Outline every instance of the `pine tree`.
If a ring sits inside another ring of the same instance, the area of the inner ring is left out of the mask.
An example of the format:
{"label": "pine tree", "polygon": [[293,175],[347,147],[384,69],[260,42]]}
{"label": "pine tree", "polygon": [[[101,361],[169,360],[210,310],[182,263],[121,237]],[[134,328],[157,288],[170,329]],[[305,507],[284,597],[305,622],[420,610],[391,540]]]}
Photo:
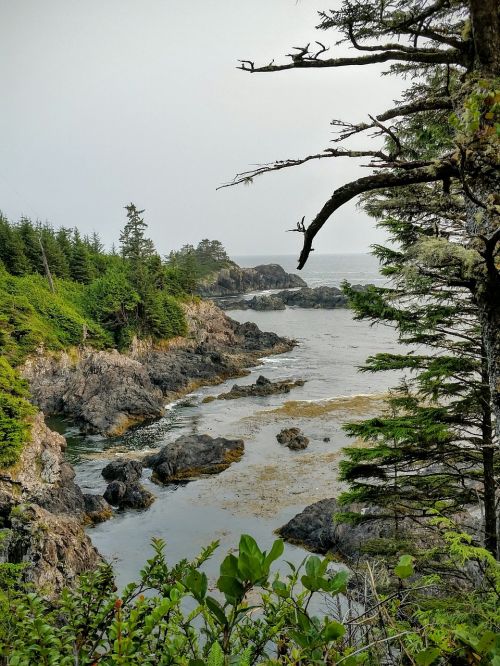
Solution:
{"label": "pine tree", "polygon": [[92,267],[88,250],[83,241],[77,228],[73,230],[72,248],[70,270],[72,279],[85,284],[90,282],[92,278]]}
{"label": "pine tree", "polygon": [[[498,446],[494,438],[487,364],[485,360],[481,321],[469,280],[464,276],[462,263],[449,248],[457,216],[450,213],[447,225],[441,214],[434,217],[422,217],[414,212],[407,219],[386,218],[381,225],[391,232],[392,247],[376,247],[376,254],[383,261],[385,275],[392,277],[391,287],[382,288],[372,287],[363,293],[347,287],[357,318],[392,324],[397,329],[401,342],[420,351],[398,354],[380,353],[368,360],[363,370],[373,372],[404,369],[409,375],[388,401],[388,410],[378,417],[346,425],[348,434],[370,445],[346,449],[346,460],[340,464],[341,478],[349,483],[351,489],[341,497],[344,503],[356,500],[384,507],[395,517],[427,515],[430,509],[438,507],[441,513],[456,513],[464,507],[480,503],[483,507],[485,520],[483,535],[486,547],[496,556],[498,551],[496,503],[500,466]],[[423,247],[434,252],[437,265],[430,268],[427,254],[422,252]],[[437,223],[446,239],[435,236]],[[439,258],[439,250],[446,253],[446,263]]]}
{"label": "pine tree", "polygon": [[23,275],[30,272],[30,263],[25,254],[24,249],[24,244],[22,239],[16,228],[11,226],[6,218],[0,212],[0,259],[8,271],[14,275]]}

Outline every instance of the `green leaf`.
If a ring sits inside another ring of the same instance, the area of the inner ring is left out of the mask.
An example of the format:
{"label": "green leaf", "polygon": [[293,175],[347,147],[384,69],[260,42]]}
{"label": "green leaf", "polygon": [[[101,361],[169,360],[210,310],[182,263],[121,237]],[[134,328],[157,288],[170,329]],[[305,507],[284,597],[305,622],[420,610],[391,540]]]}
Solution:
{"label": "green leaf", "polygon": [[394,570],[396,575],[401,579],[405,579],[413,575],[414,571],[413,563],[414,559],[411,555],[402,555],[399,560],[398,564]]}
{"label": "green leaf", "polygon": [[192,569],[184,579],[184,584],[193,595],[197,601],[201,602],[204,598],[206,594],[208,587],[208,583],[206,574]]}
{"label": "green leaf", "polygon": [[340,623],[336,621],[331,621],[326,624],[322,631],[322,638],[327,642],[335,641],[344,636],[345,632],[345,627]]}
{"label": "green leaf", "polygon": [[207,596],[205,601],[208,608],[214,617],[221,626],[227,626],[228,622],[225,614],[222,608],[217,600],[210,596]]}
{"label": "green leaf", "polygon": [[333,595],[336,595],[341,593],[345,593],[349,576],[348,572],[344,570],[337,572],[333,578],[326,582],[326,585],[321,586],[323,590],[329,592]]}
{"label": "green leaf", "polygon": [[418,665],[419,666],[429,666],[434,663],[441,654],[441,650],[437,648],[428,648],[416,654],[415,659]]}
{"label": "green leaf", "polygon": [[259,548],[254,538],[249,535],[244,534],[240,538],[239,548],[240,554],[244,553],[250,557],[256,557],[260,559],[262,558],[262,553]]}
{"label": "green leaf", "polygon": [[217,641],[211,647],[208,656],[207,662],[207,666],[224,666],[224,654],[221,647]]}
{"label": "green leaf", "polygon": [[272,547],[270,551],[267,555],[265,559],[265,566],[269,568],[271,564],[279,558],[280,558],[284,551],[284,545],[283,540],[279,539],[274,542]]}
{"label": "green leaf", "polygon": [[226,597],[227,601],[234,605],[242,600],[245,592],[244,588],[240,581],[236,578],[231,576],[220,576],[217,582],[217,587]]}
{"label": "green leaf", "polygon": [[238,559],[233,554],[229,554],[223,561],[220,566],[220,575],[238,576]]}

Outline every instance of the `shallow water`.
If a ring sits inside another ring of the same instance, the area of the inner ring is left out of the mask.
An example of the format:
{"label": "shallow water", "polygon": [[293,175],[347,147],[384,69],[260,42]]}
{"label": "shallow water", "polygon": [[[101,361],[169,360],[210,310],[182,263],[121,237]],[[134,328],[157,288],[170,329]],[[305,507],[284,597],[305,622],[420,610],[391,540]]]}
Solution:
{"label": "shallow water", "polygon": [[[202,403],[203,397],[228,391],[235,380],[204,388],[171,405],[165,417],[152,424],[140,427],[121,439],[107,441],[97,438],[69,437],[69,455],[76,464],[77,480],[85,491],[101,492],[106,488],[99,472],[110,458],[160,446],[184,433],[208,433],[213,436],[242,437],[245,441],[245,453],[242,460],[217,476],[208,476],[177,487],[159,487],[146,479],[145,484],[156,494],[156,501],[149,510],[120,512],[111,520],[89,530],[94,543],[103,555],[114,560],[119,585],[135,578],[150,551],[149,542],[154,536],[167,540],[167,553],[170,561],[196,555],[201,548],[215,539],[221,540],[221,552],[208,567],[208,573],[215,576],[215,565],[229,548],[236,546],[240,533],[250,533],[265,547],[274,539],[273,531],[311,502],[334,495],[340,490],[335,473],[341,449],[348,441],[340,428],[343,422],[364,417],[380,408],[382,396],[397,380],[396,375],[359,373],[355,370],[369,354],[396,349],[394,333],[389,329],[354,321],[349,310],[306,310],[289,308],[278,312],[233,311],[229,314],[240,321],[253,320],[260,328],[295,338],[300,344],[290,352],[267,358],[238,383],[253,383],[260,373],[274,381],[281,379],[305,379],[307,384],[284,395]],[[306,451],[292,452],[276,443],[276,435],[282,427],[299,426],[312,441]],[[287,559],[299,562],[305,554],[300,548],[288,546]]]}

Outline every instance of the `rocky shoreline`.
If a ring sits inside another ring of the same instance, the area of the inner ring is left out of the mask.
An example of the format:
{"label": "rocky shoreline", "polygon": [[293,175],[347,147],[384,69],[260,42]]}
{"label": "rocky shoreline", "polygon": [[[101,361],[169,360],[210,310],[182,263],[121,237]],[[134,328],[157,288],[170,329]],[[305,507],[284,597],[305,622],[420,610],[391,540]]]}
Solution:
{"label": "rocky shoreline", "polygon": [[[110,482],[105,495],[86,495],[74,481],[74,469],[64,458],[66,443],[64,437],[50,430],[45,423],[44,416],[63,414],[79,425],[82,431],[112,436],[120,434],[136,423],[162,416],[168,402],[192,390],[196,386],[219,383],[230,377],[241,376],[264,355],[281,353],[292,348],[296,342],[262,331],[254,324],[234,322],[211,302],[196,300],[185,305],[189,335],[157,345],[137,342],[128,353],[83,348],[57,354],[40,353],[26,361],[20,370],[30,385],[33,401],[41,411],[33,418],[30,441],[26,443],[20,460],[14,467],[3,470],[0,479],[0,561],[25,565],[24,578],[49,595],[54,595],[84,572],[95,568],[102,559],[84,530],[87,525],[108,519],[113,513],[112,505],[121,508],[147,508],[155,497],[139,483],[143,464],[137,460],[135,472],[122,479],[121,472],[109,466],[105,475]],[[174,442],[148,462],[159,482],[169,482],[170,478],[188,478],[197,472],[217,473],[243,455],[243,442],[202,437],[196,442]]]}
{"label": "rocky shoreline", "polygon": [[268,264],[257,266],[253,268],[242,268],[236,265],[221,270],[205,279],[198,287],[198,294],[205,298],[209,298],[239,295],[255,291],[261,291],[271,289],[289,289],[307,286],[304,280],[295,274],[288,274],[279,264]]}
{"label": "rocky shoreline", "polygon": [[[315,288],[305,287],[293,290],[288,289],[271,294],[260,294],[248,299],[221,299],[216,302],[223,310],[249,310],[264,311],[283,310],[287,307],[326,309],[344,308],[348,307],[348,298],[340,288],[326,286],[313,287]],[[360,292],[370,285],[352,285],[353,289]]]}
{"label": "rocky shoreline", "polygon": [[256,364],[262,355],[281,353],[290,350],[296,343],[272,333],[262,332],[254,323],[241,324],[229,318],[211,301],[195,301],[184,306],[189,328],[188,337],[174,339],[161,344],[136,343],[129,352],[106,351],[84,348],[58,354],[44,354],[28,359],[21,368],[22,375],[28,380],[33,401],[46,416],[64,415],[79,425],[82,432],[118,436],[134,425],[147,420],[159,418],[165,413],[165,404],[201,385],[220,383],[226,379],[246,375],[246,369]]}

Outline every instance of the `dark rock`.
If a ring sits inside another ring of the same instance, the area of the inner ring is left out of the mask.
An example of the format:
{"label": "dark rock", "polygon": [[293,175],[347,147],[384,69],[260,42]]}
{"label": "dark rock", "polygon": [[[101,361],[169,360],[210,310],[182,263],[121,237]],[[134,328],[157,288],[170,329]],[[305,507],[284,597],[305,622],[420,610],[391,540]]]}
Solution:
{"label": "dark rock", "polygon": [[284,289],[307,286],[305,282],[297,275],[288,273],[278,264],[259,265],[253,268],[241,268],[235,265],[221,270],[206,280],[198,288],[198,293],[204,297],[214,297],[243,294],[248,292],[272,289]]}
{"label": "dark rock", "polygon": [[143,467],[141,462],[137,460],[116,460],[118,461],[113,461],[104,467],[101,473],[104,478],[109,481],[116,480],[128,483],[140,479]]}
{"label": "dark rock", "polygon": [[85,494],[83,495],[85,506],[85,511],[88,518],[94,524],[106,521],[108,519],[112,517],[112,508],[102,495]]}
{"label": "dark rock", "polygon": [[203,474],[210,474],[222,471],[241,458],[244,451],[244,444],[242,440],[219,438],[214,438],[206,435],[185,435],[168,444],[157,453],[145,458],[144,464],[153,469],[153,480],[162,483],[170,483],[191,478]]}
{"label": "dark rock", "polygon": [[149,507],[154,501],[154,495],[137,482],[126,483],[122,481],[115,480],[109,484],[104,494],[104,498],[108,503],[121,509],[128,508],[140,509]]}
{"label": "dark rock", "polygon": [[[229,400],[247,397],[263,397],[278,394],[289,393],[292,388],[304,386],[305,380],[272,382],[263,376],[259,376],[255,384],[247,385],[242,385],[234,384],[230,391],[216,396],[220,400]],[[207,402],[212,400],[205,399]]]}
{"label": "dark rock", "polygon": [[323,443],[324,442],[326,443],[331,441],[331,438],[329,437],[324,437],[323,439]]}
{"label": "dark rock", "polygon": [[[426,528],[424,524],[420,525],[410,518],[401,518],[398,523],[398,534],[395,533],[394,516],[389,516],[379,507],[364,507],[358,504],[340,506],[334,498],[325,499],[308,506],[277,531],[282,538],[292,543],[300,545],[314,552],[323,553],[332,552],[346,559],[356,559],[377,552],[377,548],[397,547],[397,543],[402,543],[406,537],[416,548],[428,548],[436,543],[436,534]],[[357,524],[334,521],[334,513],[360,513],[364,519]]]}
{"label": "dark rock", "polygon": [[255,296],[249,300],[248,304],[248,308],[253,310],[260,311],[266,311],[285,310],[286,307],[284,302],[278,297],[271,295],[261,295]]}
{"label": "dark rock", "polygon": [[287,339],[283,338],[272,332],[261,331],[255,323],[251,322],[240,323],[232,321],[234,333],[241,339],[240,347],[245,351],[282,350],[291,349],[296,343]]}
{"label": "dark rock", "polygon": [[309,439],[303,434],[299,428],[292,427],[292,428],[283,429],[276,437],[279,443],[286,446],[292,450],[301,450],[306,449],[309,443]]}

